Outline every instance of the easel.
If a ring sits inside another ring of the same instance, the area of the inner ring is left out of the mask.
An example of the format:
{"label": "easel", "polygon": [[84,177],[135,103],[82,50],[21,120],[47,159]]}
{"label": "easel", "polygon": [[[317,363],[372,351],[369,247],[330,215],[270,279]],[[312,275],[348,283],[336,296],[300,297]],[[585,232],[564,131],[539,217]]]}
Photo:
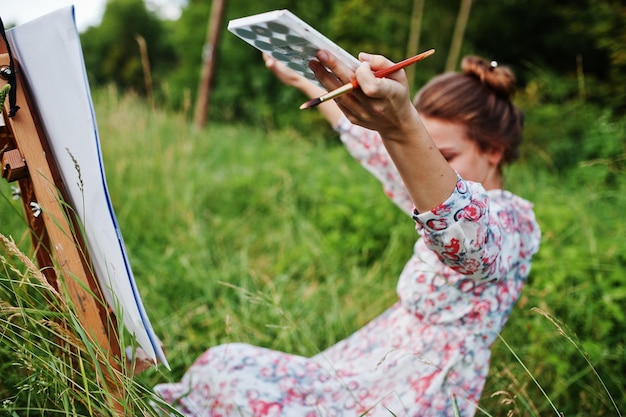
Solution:
{"label": "easel", "polygon": [[[97,360],[105,380],[99,381],[103,389],[113,394],[112,413],[122,417],[124,399],[119,377],[122,371],[121,358],[116,316],[107,306],[94,271],[75,215],[68,207],[64,186],[47,139],[38,119],[38,115],[24,78],[20,73],[17,61],[13,72],[9,70],[10,57],[5,44],[0,41],[0,68],[17,77],[17,102],[20,108],[12,117],[8,117],[9,111],[8,99],[1,111],[3,117],[0,123],[0,156],[2,163],[2,177],[11,182],[18,181],[26,217],[30,230],[37,264],[50,284],[57,290],[61,287],[66,289],[79,321],[90,339],[99,347]],[[0,78],[0,88],[4,87],[5,81]]]}

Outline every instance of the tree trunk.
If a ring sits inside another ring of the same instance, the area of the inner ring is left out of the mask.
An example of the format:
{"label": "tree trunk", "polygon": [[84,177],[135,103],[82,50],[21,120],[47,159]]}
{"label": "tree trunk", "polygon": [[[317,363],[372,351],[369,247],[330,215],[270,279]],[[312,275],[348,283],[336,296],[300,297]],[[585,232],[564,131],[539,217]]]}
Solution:
{"label": "tree trunk", "polygon": [[[423,14],[423,9],[425,0],[414,0],[413,4],[413,8],[410,25],[410,30],[408,42],[407,44],[406,55],[408,57],[418,54],[419,50],[419,44]],[[415,80],[414,81],[415,66],[410,66],[405,69],[410,90],[413,91]]]}
{"label": "tree trunk", "polygon": [[226,0],[213,0],[208,26],[206,42],[203,49],[203,63],[196,104],[194,121],[197,128],[204,128],[208,114],[212,82],[215,64],[215,60],[220,33],[222,17]]}
{"label": "tree trunk", "polygon": [[143,71],[144,81],[146,93],[146,97],[148,101],[151,108],[154,108],[153,88],[153,84],[151,76],[151,71],[149,58],[147,44],[145,39],[141,34],[136,34],[135,38],[138,44],[139,48]]}
{"label": "tree trunk", "polygon": [[472,0],[462,0],[455,26],[455,28],[445,69],[447,71],[454,71],[458,62],[461,48],[464,36],[465,29],[469,18],[471,8]]}

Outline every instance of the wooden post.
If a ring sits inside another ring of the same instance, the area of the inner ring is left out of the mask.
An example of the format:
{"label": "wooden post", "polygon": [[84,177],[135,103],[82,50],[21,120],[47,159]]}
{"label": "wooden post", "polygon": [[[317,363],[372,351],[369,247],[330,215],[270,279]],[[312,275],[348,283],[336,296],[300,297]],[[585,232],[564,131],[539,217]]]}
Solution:
{"label": "wooden post", "polygon": [[454,71],[458,62],[465,31],[466,26],[469,19],[472,2],[472,0],[461,0],[461,4],[455,25],[455,29],[453,35],[447,61],[445,68],[446,72]]}
{"label": "wooden post", "polygon": [[195,124],[199,129],[205,127],[208,112],[212,82],[215,64],[215,58],[217,54],[217,44],[219,40],[222,18],[225,4],[225,0],[213,0],[213,3],[210,16],[206,42],[203,49],[203,63],[195,110],[194,120]]}
{"label": "wooden post", "polygon": [[[411,18],[409,38],[407,44],[406,56],[413,56],[417,54],[419,50],[419,44],[423,15],[423,9],[425,0],[414,0]],[[406,68],[405,70],[410,90],[412,91],[415,84],[415,70],[416,66],[413,65]]]}
{"label": "wooden post", "polygon": [[[5,124],[3,133],[0,137],[0,150],[2,161],[2,176],[9,181],[19,181],[25,213],[29,224],[37,262],[39,267],[53,287],[65,289],[75,310],[77,317],[91,340],[100,347],[98,361],[107,380],[101,382],[116,400],[111,405],[116,415],[123,416],[123,396],[120,388],[121,356],[115,316],[108,307],[90,262],[89,255],[74,213],[68,207],[64,186],[48,142],[38,119],[38,112],[31,99],[25,79],[21,76],[18,63],[15,63],[17,79],[17,103],[21,109],[12,117],[7,117],[8,110],[2,109]],[[9,67],[9,57],[5,45],[0,43],[0,67]]]}

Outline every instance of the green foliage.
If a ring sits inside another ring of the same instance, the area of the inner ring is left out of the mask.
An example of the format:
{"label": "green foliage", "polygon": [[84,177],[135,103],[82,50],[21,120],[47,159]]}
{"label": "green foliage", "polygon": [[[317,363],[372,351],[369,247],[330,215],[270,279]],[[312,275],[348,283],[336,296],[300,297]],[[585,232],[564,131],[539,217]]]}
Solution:
{"label": "green foliage", "polygon": [[[622,372],[626,341],[624,330],[626,320],[623,311],[626,304],[624,256],[626,252],[626,225],[620,214],[625,206],[626,171],[622,169],[613,185],[597,180],[606,176],[610,169],[605,163],[573,169],[568,176],[560,176],[519,166],[506,174],[522,195],[528,195],[535,204],[535,211],[543,231],[541,249],[534,259],[530,280],[519,303],[503,333],[504,338],[532,371],[533,375],[547,391],[549,397],[565,415],[617,415],[601,384],[605,382],[617,404],[626,394],[626,384]],[[496,343],[488,387],[483,398],[483,403],[506,405],[506,401],[516,397],[510,407],[522,415],[549,415],[550,408],[547,399],[521,375],[511,353],[502,343]],[[598,370],[601,380],[595,376],[587,360]],[[556,319],[556,324],[546,318],[546,313]]]}
{"label": "green foliage", "polygon": [[83,47],[86,66],[91,83],[95,85],[113,82],[121,88],[145,93],[144,71],[136,36],[140,35],[146,40],[153,76],[157,79],[170,71],[170,65],[174,57],[174,50],[169,44],[169,38],[163,24],[154,13],[147,11],[143,0],[108,0],[102,21],[99,26],[88,28],[81,36],[81,42]]}
{"label": "green foliage", "polygon": [[[157,415],[150,401],[157,401],[151,391],[124,374],[126,367],[122,365],[122,372],[112,368],[105,353],[96,345],[76,318],[76,307],[64,301],[69,299],[69,291],[64,287],[65,277],[61,277],[59,281],[62,288],[58,289],[49,284],[44,275],[18,247],[13,240],[0,233],[0,341],[0,374],[0,411],[2,415],[15,416],[21,415],[36,416],[67,415],[79,416],[110,415],[114,404],[118,404],[124,415]],[[112,377],[117,378],[124,396],[120,398],[105,380],[110,381]]]}
{"label": "green foliage", "polygon": [[[411,12],[410,8],[411,4],[405,1],[387,1],[384,14],[380,14],[381,6],[380,2],[357,0],[350,0],[338,4],[331,20],[330,30],[335,34],[333,39],[354,55],[361,51],[374,52],[386,55],[391,59],[397,61],[404,59],[405,49],[408,33],[407,17]],[[376,31],[371,30],[375,21]]]}
{"label": "green foliage", "polygon": [[626,16],[626,7],[620,0],[602,0],[552,1],[548,7],[545,1],[537,0],[478,2],[473,9],[466,36],[467,42],[476,51],[499,61],[513,66],[523,84],[531,80],[535,66],[573,80],[584,78],[586,82],[597,83],[596,88],[588,88],[586,92],[589,99],[617,110],[623,110],[626,90],[624,79],[626,57],[623,40],[626,36],[626,27],[623,23]]}
{"label": "green foliage", "polygon": [[527,145],[525,151],[527,159],[533,159],[549,166],[557,172],[564,173],[588,161],[601,161],[613,167],[604,173],[606,178],[597,180],[613,181],[616,172],[624,167],[624,155],[626,155],[626,119],[615,115],[610,108],[595,105],[579,98],[578,84],[545,71],[537,71],[532,80],[526,86],[520,95],[518,104],[525,112],[526,127],[525,132]]}
{"label": "green foliage", "polygon": [[[626,63],[624,18],[626,10],[619,0],[601,0],[555,1],[548,7],[540,0],[509,0],[498,2],[474,2],[462,49],[462,54],[478,54],[511,66],[517,75],[521,89],[530,97],[525,104],[530,126],[536,120],[544,131],[528,132],[530,140],[556,170],[561,171],[587,159],[615,157],[623,146],[623,138],[615,138],[624,130],[618,118],[626,100],[624,69]],[[410,22],[411,3],[397,0],[361,0],[304,2],[292,0],[267,0],[263,4],[241,0],[229,0],[223,17],[209,110],[210,121],[219,123],[242,122],[271,129],[298,125],[300,129],[326,137],[333,137],[324,122],[314,112],[301,112],[297,107],[305,98],[299,92],[284,86],[265,68],[259,53],[226,30],[228,20],[256,13],[283,8],[289,9],[355,55],[362,50],[386,55],[395,60],[404,58]],[[139,50],[133,34],[139,33],[147,40],[156,96],[162,108],[181,110],[189,115],[196,100],[211,2],[191,0],[186,3],[179,20],[163,22],[145,8],[141,0],[109,0],[102,25],[87,30],[82,37],[87,68],[93,85],[116,84],[118,88],[143,91],[144,85]],[[444,68],[459,5],[457,0],[445,0],[425,3],[419,49],[436,48],[437,54],[419,64],[415,77],[416,85],[421,85]],[[544,122],[558,116],[579,121],[566,127]],[[594,125],[596,133],[593,142],[581,139],[588,123]]]}

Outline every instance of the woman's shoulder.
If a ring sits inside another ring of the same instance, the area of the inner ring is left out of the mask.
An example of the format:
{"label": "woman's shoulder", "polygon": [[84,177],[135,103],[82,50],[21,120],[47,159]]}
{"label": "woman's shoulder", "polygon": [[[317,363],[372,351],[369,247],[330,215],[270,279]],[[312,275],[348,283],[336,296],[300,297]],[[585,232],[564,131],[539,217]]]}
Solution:
{"label": "woman's shoulder", "polygon": [[496,189],[487,191],[490,200],[497,204],[505,206],[514,207],[524,210],[533,210],[534,205],[532,202],[521,197],[508,190],[502,189]]}
{"label": "woman's shoulder", "polygon": [[530,201],[523,198],[507,190],[491,190],[487,192],[489,197],[491,209],[498,213],[500,217],[514,216],[518,218],[518,222],[523,222],[530,223],[534,229],[539,229],[534,211],[534,204]]}
{"label": "woman's shoulder", "polygon": [[520,254],[530,257],[539,250],[542,235],[541,230],[533,209],[533,203],[509,191],[503,190],[490,190],[489,194],[492,201],[491,205],[498,223],[504,234],[509,235],[518,235],[520,238]]}

